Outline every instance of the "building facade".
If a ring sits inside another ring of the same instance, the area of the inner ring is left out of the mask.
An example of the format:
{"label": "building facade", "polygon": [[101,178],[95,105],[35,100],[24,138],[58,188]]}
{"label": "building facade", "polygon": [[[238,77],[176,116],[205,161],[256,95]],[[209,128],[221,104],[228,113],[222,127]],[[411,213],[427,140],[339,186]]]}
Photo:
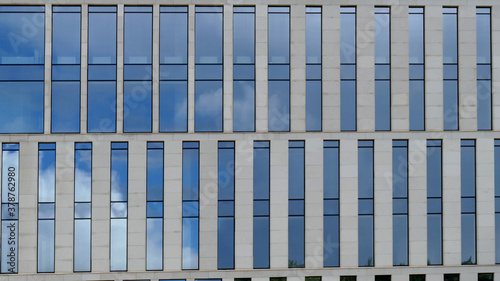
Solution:
{"label": "building facade", "polygon": [[500,2],[493,0],[444,1],[404,0],[262,0],[84,1],[36,1],[0,0],[0,89],[1,195],[0,280],[85,280],[354,281],[413,281],[500,280],[500,125],[500,72],[495,66],[500,48]]}

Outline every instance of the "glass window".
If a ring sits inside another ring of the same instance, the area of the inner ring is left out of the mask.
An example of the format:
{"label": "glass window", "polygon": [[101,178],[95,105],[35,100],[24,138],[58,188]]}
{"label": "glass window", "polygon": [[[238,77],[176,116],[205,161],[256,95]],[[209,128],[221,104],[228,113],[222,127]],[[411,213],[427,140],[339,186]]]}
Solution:
{"label": "glass window", "polygon": [[289,268],[301,268],[305,267],[305,210],[304,206],[305,202],[305,141],[289,141],[289,154],[288,179],[289,207],[288,240],[288,254]]}
{"label": "glass window", "polygon": [[409,231],[408,226],[408,140],[393,140],[392,170],[393,192],[393,265],[398,266],[404,266],[408,265],[408,247],[409,249],[408,236]]}
{"label": "glass window", "polygon": [[116,57],[117,23],[116,6],[89,6],[88,23],[88,82],[87,105],[88,109],[87,114],[87,132],[92,133],[105,133],[116,132]]}
{"label": "glass window", "polygon": [[458,274],[444,274],[444,281],[459,281],[460,279],[460,275]]}
{"label": "glass window", "polygon": [[444,130],[458,130],[458,51],[458,8],[454,7],[443,7],[443,110]]}
{"label": "glass window", "polygon": [[322,7],[306,7],[306,131],[322,131],[322,57]]}
{"label": "glass window", "polygon": [[124,142],[111,142],[111,206],[110,257],[110,271],[123,271],[127,270],[127,251],[128,205],[128,143]]}
{"label": "glass window", "polygon": [[494,279],[494,273],[478,273],[478,281],[493,281]]}
{"label": "glass window", "polygon": [[251,7],[233,6],[233,17],[233,131],[255,131],[255,7]]}
{"label": "glass window", "polygon": [[376,275],[375,277],[375,281],[391,281],[391,276],[389,275]]}
{"label": "glass window", "polygon": [[163,203],[164,199],[163,184],[164,179],[163,175],[164,167],[164,155],[163,142],[147,142],[147,171],[146,186],[147,204],[146,208],[147,240],[146,247],[147,251],[146,258],[146,270],[163,270]]}
{"label": "glass window", "polygon": [[409,281],[425,281],[426,279],[425,280],[425,275],[423,274],[419,274],[417,275],[410,275],[410,277]]}
{"label": "glass window", "polygon": [[324,267],[336,267],[340,266],[340,245],[339,206],[339,141],[327,140],[324,141],[323,156],[323,169],[324,203],[324,246],[323,251]]}
{"label": "glass window", "polygon": [[38,272],[48,272],[46,273],[54,272],[54,266],[55,238],[54,234],[55,230],[55,212],[56,174],[56,143],[39,143],[38,158],[39,156],[38,171],[38,260]]}
{"label": "glass window", "polygon": [[495,242],[496,240],[495,247],[495,263],[500,264],[500,139],[494,139],[494,154],[495,186]]}
{"label": "glass window", "polygon": [[218,245],[218,269],[234,269],[234,226],[235,222],[234,213],[235,206],[234,202],[235,192],[235,143],[231,141],[226,141],[218,143]]}
{"label": "glass window", "polygon": [[371,140],[358,140],[358,175],[360,175],[358,178],[358,232],[358,262],[359,266],[363,266],[374,267],[374,212],[373,208],[374,196],[374,160],[373,156],[374,142]]}
{"label": "glass window", "polygon": [[196,7],[195,24],[195,131],[200,132],[221,132],[223,121],[223,58],[223,7]]}
{"label": "glass window", "polygon": [[427,257],[428,265],[442,265],[442,153],[441,140],[427,140]]}
{"label": "glass window", "polygon": [[356,279],[356,276],[340,276],[340,281],[356,281],[357,277]]}
{"label": "glass window", "polygon": [[188,12],[187,6],[164,6],[160,8],[160,106],[159,114],[160,132],[187,132],[187,76]]}
{"label": "glass window", "polygon": [[[477,77],[477,114],[478,130],[492,130],[492,93],[491,70],[491,8],[476,8],[476,21],[477,65],[478,70]],[[485,71],[479,71],[479,69],[488,69]]]}
{"label": "glass window", "polygon": [[183,142],[182,182],[182,186],[183,190],[182,194],[183,202],[183,209],[182,214],[183,218],[182,237],[182,269],[198,269],[199,251],[199,142]]}
{"label": "glass window", "polygon": [[1,256],[6,258],[1,259],[1,273],[18,273],[18,264],[19,218],[19,143],[2,143],[2,205],[1,230],[2,234],[1,247]]}
{"label": "glass window", "polygon": [[268,7],[268,127],[269,131],[290,131],[290,36],[290,7]]}
{"label": "glass window", "polygon": [[475,140],[461,140],[461,215],[462,219],[461,222],[462,264],[476,264],[476,197],[475,146]]}
{"label": "glass window", "polygon": [[409,101],[410,107],[409,111],[410,123],[410,130],[425,130],[425,107],[424,64],[424,9],[420,7],[409,7],[409,60],[410,64],[409,87]]}
{"label": "glass window", "polygon": [[341,131],[356,131],[356,57],[356,7],[341,7],[340,24],[340,43],[342,47],[340,50],[341,74],[341,83],[340,87],[341,97],[341,107],[340,111],[341,117]]}
{"label": "glass window", "polygon": [[391,87],[390,72],[391,65],[390,48],[391,44],[390,31],[391,26],[390,19],[390,7],[375,7],[375,129],[383,131],[391,129]]}
{"label": "glass window", "polygon": [[270,268],[270,214],[269,209],[270,205],[270,145],[269,141],[254,141],[253,160],[253,196],[254,200],[253,243],[253,264],[254,268]]}
{"label": "glass window", "polygon": [[[44,47],[45,29],[44,6],[4,6],[0,13],[0,49],[0,117],[2,121],[0,128],[0,133],[43,133],[44,107],[44,57],[45,51]],[[15,82],[15,80],[22,80],[22,82]]]}
{"label": "glass window", "polygon": [[74,272],[91,272],[91,213],[92,204],[91,200],[92,194],[92,143],[75,143],[75,164],[74,177],[75,177],[74,186],[75,195],[74,216]]}

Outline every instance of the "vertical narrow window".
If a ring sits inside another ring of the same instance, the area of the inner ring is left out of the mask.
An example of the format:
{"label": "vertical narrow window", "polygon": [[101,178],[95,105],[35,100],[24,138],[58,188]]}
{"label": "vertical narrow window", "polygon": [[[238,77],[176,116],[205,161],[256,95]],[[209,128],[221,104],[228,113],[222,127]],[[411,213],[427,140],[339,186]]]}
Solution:
{"label": "vertical narrow window", "polygon": [[374,158],[373,154],[374,148],[374,144],[373,140],[359,140],[358,143],[358,221],[358,262],[359,266],[370,267],[374,267]]}
{"label": "vertical narrow window", "polygon": [[146,208],[147,238],[146,248],[147,252],[146,257],[146,270],[163,270],[163,224],[164,178],[164,146],[163,142],[147,142],[147,167],[146,190],[147,204]]}
{"label": "vertical narrow window", "polygon": [[425,66],[424,51],[424,7],[410,7],[409,10],[409,108],[410,130],[425,130],[425,85],[424,70]]}
{"label": "vertical narrow window", "polygon": [[75,166],[74,175],[75,179],[74,184],[74,239],[74,272],[91,272],[91,239],[92,197],[92,143],[75,143]]}
{"label": "vertical narrow window", "polygon": [[125,6],[124,25],[124,64],[123,107],[123,132],[151,132],[152,128],[152,6]]}
{"label": "vertical narrow window", "polygon": [[476,178],[475,147],[475,140],[461,140],[461,240],[462,246],[461,250],[462,256],[462,264],[476,264]]}
{"label": "vertical narrow window", "polygon": [[270,145],[269,141],[254,141],[253,160],[254,158],[253,167],[253,252],[253,264],[254,268],[270,268]]}
{"label": "vertical narrow window", "polygon": [[375,129],[382,131],[389,131],[391,127],[391,52],[390,48],[391,44],[390,31],[391,26],[390,19],[390,7],[375,7],[375,88]]}
{"label": "vertical narrow window", "polygon": [[88,82],[87,105],[87,132],[92,133],[107,133],[116,132],[116,77],[117,69],[116,65],[117,61],[117,6],[89,6],[88,23]]}
{"label": "vertical narrow window", "polygon": [[340,88],[341,94],[341,107],[340,111],[341,115],[341,131],[355,131],[357,122],[356,106],[356,52],[356,7],[340,7],[340,44],[341,46],[340,51],[341,73],[340,71],[341,84]]}
{"label": "vertical narrow window", "polygon": [[495,243],[495,263],[500,265],[500,139],[494,139],[494,153],[495,187]]}
{"label": "vertical narrow window", "polygon": [[305,141],[289,141],[289,166],[288,171],[289,199],[288,203],[289,207],[288,238],[288,268],[301,268],[305,267]]}
{"label": "vertical narrow window", "polygon": [[477,57],[477,114],[478,130],[492,130],[492,83],[491,79],[492,73],[491,66],[492,62],[491,57],[491,8],[478,8],[476,10],[476,27]]}
{"label": "vertical narrow window", "polygon": [[45,29],[44,6],[0,6],[0,46],[0,101],[0,133],[44,133],[44,87]]}
{"label": "vertical narrow window", "polygon": [[159,132],[187,132],[187,112],[188,110],[187,95],[188,31],[188,6],[162,6],[160,10],[160,77]]}
{"label": "vertical narrow window", "polygon": [[233,11],[233,131],[255,131],[255,7],[246,7],[234,6]]}
{"label": "vertical narrow window", "polygon": [[234,215],[235,207],[234,203],[235,183],[235,143],[231,141],[221,141],[218,145],[218,244],[217,242],[218,250],[218,269],[234,269],[234,227],[235,219]]}
{"label": "vertical narrow window", "polygon": [[408,232],[408,161],[408,140],[393,140],[392,168],[393,192],[393,265],[398,266],[408,266]]}
{"label": "vertical narrow window", "polygon": [[182,225],[182,269],[187,270],[194,270],[198,269],[199,255],[199,142],[183,142],[182,183],[183,192],[182,193]]}
{"label": "vertical narrow window", "polygon": [[56,172],[55,168],[56,148],[56,143],[39,143],[39,148],[38,155],[39,159],[38,182],[38,259],[38,272],[43,273],[49,273],[54,272],[55,230],[55,183]]}
{"label": "vertical narrow window", "polygon": [[458,88],[458,13],[458,8],[454,7],[443,7],[443,110],[444,130],[458,130],[458,105],[459,101]]}
{"label": "vertical narrow window", "polygon": [[52,25],[52,91],[51,102],[52,104],[51,133],[76,133],[80,132],[80,88],[81,26],[81,6],[53,6]]}
{"label": "vertical narrow window", "polygon": [[324,265],[326,267],[336,267],[340,266],[340,239],[339,216],[339,141],[324,141],[323,159],[324,163],[323,179],[324,193],[324,243],[323,253]]}
{"label": "vertical narrow window", "polygon": [[306,7],[306,131],[322,131],[322,7]]}
{"label": "vertical narrow window", "polygon": [[124,142],[111,142],[111,216],[110,247],[110,271],[123,271],[127,270],[127,244],[128,238],[127,234],[128,226],[128,143]]}
{"label": "vertical narrow window", "polygon": [[12,274],[18,272],[18,251],[19,247],[18,243],[19,223],[19,143],[2,143],[2,210],[1,257],[1,273],[8,273]]}
{"label": "vertical narrow window", "polygon": [[427,261],[428,265],[442,265],[442,183],[442,140],[427,140]]}
{"label": "vertical narrow window", "polygon": [[290,7],[268,7],[268,127],[269,131],[290,131]]}
{"label": "vertical narrow window", "polygon": [[195,8],[196,13],[195,18],[195,131],[200,132],[221,132],[223,124],[223,7],[217,6],[199,6]]}

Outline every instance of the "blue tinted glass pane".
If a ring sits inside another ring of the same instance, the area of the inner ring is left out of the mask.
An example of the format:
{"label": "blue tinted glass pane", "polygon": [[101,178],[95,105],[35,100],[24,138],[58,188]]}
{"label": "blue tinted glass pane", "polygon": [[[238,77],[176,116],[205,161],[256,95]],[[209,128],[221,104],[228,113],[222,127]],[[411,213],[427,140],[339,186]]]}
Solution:
{"label": "blue tinted glass pane", "polygon": [[437,214],[427,215],[427,253],[428,257],[427,257],[429,265],[438,265],[442,264],[442,226],[441,215]]}
{"label": "blue tinted glass pane", "polygon": [[38,219],[54,219],[55,215],[55,204],[53,203],[42,203],[44,204],[39,203],[38,206]]}
{"label": "blue tinted glass pane", "polygon": [[374,172],[373,161],[373,147],[371,148],[358,148],[358,175],[363,175],[360,177],[358,177],[358,198],[373,198],[373,178]]}
{"label": "blue tinted glass pane", "polygon": [[359,199],[358,204],[358,211],[359,215],[372,215],[374,211],[373,199]]}
{"label": "blue tinted glass pane", "polygon": [[[233,63],[255,63],[255,13],[233,13]],[[233,8],[236,9],[237,7]]]}
{"label": "blue tinted glass pane", "polygon": [[476,264],[476,221],[475,214],[461,214],[461,246],[462,264]]}
{"label": "blue tinted glass pane", "polygon": [[393,147],[393,154],[392,158],[393,162],[392,172],[393,190],[393,197],[407,197],[408,188],[408,151],[407,146],[403,147]]}
{"label": "blue tinted glass pane", "polygon": [[88,65],[88,79],[89,81],[94,80],[116,80],[116,65]]}
{"label": "blue tinted glass pane", "polygon": [[183,206],[182,213],[183,217],[198,217],[199,215],[199,205],[198,201],[185,201],[183,202]]}
{"label": "blue tinted glass pane", "polygon": [[424,98],[424,81],[409,81],[410,89],[410,102],[409,100],[410,106],[410,130],[424,130],[424,111],[425,107]]}
{"label": "blue tinted glass pane", "polygon": [[306,65],[306,79],[315,80],[320,80],[322,77],[322,65],[320,64],[308,64],[310,65]]}
{"label": "blue tinted glass pane", "polygon": [[147,217],[150,218],[162,218],[163,216],[163,202],[147,202]]}
{"label": "blue tinted glass pane", "polygon": [[305,211],[304,204],[304,200],[289,200],[288,203],[289,201],[288,208],[290,217],[291,216],[304,216],[304,209]]}
{"label": "blue tinted glass pane", "polygon": [[494,155],[494,161],[495,185],[495,196],[500,196],[500,140],[495,140]]}
{"label": "blue tinted glass pane", "polygon": [[492,76],[491,69],[491,64],[478,64],[477,67],[477,79],[491,79],[491,74]]}
{"label": "blue tinted glass pane", "polygon": [[419,64],[417,65],[409,65],[409,78],[412,79],[424,79],[424,66],[423,64]]}
{"label": "blue tinted glass pane", "polygon": [[500,238],[500,213],[496,213],[495,216],[495,242],[496,240],[495,247],[495,261],[496,263],[500,263],[500,242],[499,244]]}
{"label": "blue tinted glass pane", "polygon": [[129,12],[146,13],[151,13],[152,11],[152,7],[150,6],[125,6],[124,9],[125,12]]}
{"label": "blue tinted glass pane", "polygon": [[55,150],[39,150],[39,158],[38,185],[38,202],[55,202],[55,173],[56,175],[55,166]]}
{"label": "blue tinted glass pane", "polygon": [[427,197],[441,197],[442,175],[442,162],[441,147],[428,147],[427,150]]}
{"label": "blue tinted glass pane", "polygon": [[187,132],[187,82],[172,82],[160,82],[160,132]]}
{"label": "blue tinted glass pane", "polygon": [[337,199],[328,199],[324,200],[324,214],[327,215],[338,215],[339,213],[339,200]]}
{"label": "blue tinted glass pane", "polygon": [[461,149],[461,196],[475,196],[476,192],[475,191],[476,184],[475,186],[476,179],[475,170],[475,146],[465,146],[467,147],[462,146]]}
{"label": "blue tinted glass pane", "polygon": [[408,215],[394,215],[393,218],[393,265],[408,265]]}
{"label": "blue tinted glass pane", "polygon": [[407,214],[408,212],[408,200],[406,199],[399,199],[395,198],[397,199],[393,199],[393,213],[396,214]]}
{"label": "blue tinted glass pane", "polygon": [[91,203],[75,203],[75,207],[74,205],[75,211],[75,218],[91,218]]}
{"label": "blue tinted glass pane", "polygon": [[431,214],[432,213],[438,213],[436,214],[442,213],[442,202],[441,198],[428,198],[427,201],[427,213]]}
{"label": "blue tinted glass pane", "polygon": [[146,250],[147,254],[146,261],[146,270],[163,270],[163,220],[160,218],[151,219],[153,218],[147,218],[147,235]]}
{"label": "blue tinted glass pane", "polygon": [[183,163],[182,161],[183,169],[183,200],[198,200],[199,182],[199,160],[198,149],[183,149]]}
{"label": "blue tinted glass pane", "polygon": [[375,66],[375,79],[390,79],[391,77],[391,68],[389,64],[378,64],[376,65]]}
{"label": "blue tinted glass pane", "polygon": [[290,17],[289,13],[276,14],[270,13],[268,16],[268,63],[289,63],[290,51],[289,47],[290,43]]}
{"label": "blue tinted glass pane", "polygon": [[232,148],[223,148],[218,150],[218,200],[234,200],[234,177],[235,173],[234,152],[234,147]]}
{"label": "blue tinted glass pane", "polygon": [[410,58],[409,59],[410,63],[424,63],[424,14],[409,14],[409,54]]}
{"label": "blue tinted glass pane", "polygon": [[341,13],[340,20],[340,40],[341,44],[340,55],[341,63],[356,63],[356,13],[351,14]]}
{"label": "blue tinted glass pane", "polygon": [[124,82],[124,118],[123,122],[124,126],[124,132],[151,132],[152,126],[152,103],[151,82],[145,81],[140,82]]}
{"label": "blue tinted glass pane", "polygon": [[290,113],[290,85],[289,81],[268,81],[269,94],[268,92],[269,98],[268,103],[269,105],[268,110],[269,110],[268,114],[269,118],[268,123],[269,131],[289,131]]}
{"label": "blue tinted glass pane", "polygon": [[305,220],[304,216],[298,216],[294,217],[289,217],[288,234],[288,250],[289,268],[298,267],[305,267],[305,253],[304,255],[305,247]]}
{"label": "blue tinted glass pane", "polygon": [[0,118],[2,121],[0,125],[0,133],[43,133],[44,93],[43,82],[0,82]]}
{"label": "blue tinted glass pane", "polygon": [[290,79],[290,68],[289,64],[281,64],[271,65],[271,63],[268,67],[268,76],[269,80],[286,80]]}
{"label": "blue tinted glass pane", "polygon": [[124,80],[151,80],[152,66],[150,65],[145,65],[140,64],[136,65],[125,65],[124,68]]}
{"label": "blue tinted glass pane", "polygon": [[188,71],[187,68],[187,64],[166,64],[164,65],[160,65],[160,80],[187,80]]}
{"label": "blue tinted glass pane", "polygon": [[258,148],[254,150],[253,178],[254,182],[253,186],[254,194],[254,199],[269,199],[270,166],[270,161],[269,148]]}
{"label": "blue tinted glass pane", "polygon": [[491,63],[491,21],[490,14],[477,14],[476,28],[477,32],[476,31],[477,54],[477,63]]}
{"label": "blue tinted glass pane", "polygon": [[218,250],[217,254],[218,260],[218,269],[234,269],[234,217],[219,217],[218,220],[218,245],[217,243]]}
{"label": "blue tinted glass pane", "polygon": [[80,131],[80,82],[52,82],[52,104],[51,129],[52,133],[76,133]]}
{"label": "blue tinted glass pane", "polygon": [[0,81],[23,80],[39,80],[44,81],[44,65],[0,65]]}
{"label": "blue tinted glass pane", "polygon": [[88,122],[88,132],[94,133],[109,132],[115,132],[116,128],[116,82],[88,82],[88,112],[87,116]]}
{"label": "blue tinted glass pane", "polygon": [[3,26],[0,30],[0,64],[44,64],[44,38],[45,22],[44,13],[0,13],[0,26]]}
{"label": "blue tinted glass pane", "polygon": [[163,149],[148,149],[147,154],[147,180],[146,178],[147,186],[147,201],[163,201],[163,154]]}
{"label": "blue tinted glass pane", "polygon": [[477,80],[477,112],[478,126],[478,130],[491,130],[492,108],[492,97],[491,84],[491,80]]}
{"label": "blue tinted glass pane", "polygon": [[457,13],[453,14],[443,14],[443,63],[457,63],[458,59],[457,53],[458,49],[457,47],[458,41],[458,28]]}
{"label": "blue tinted glass pane", "polygon": [[340,243],[339,234],[339,216],[324,216],[324,246],[323,250],[324,264],[325,267],[334,267],[340,265],[340,252],[339,241]]}
{"label": "blue tinted glass pane", "polygon": [[250,13],[254,13],[255,11],[255,7],[251,7],[250,5],[249,7],[243,6],[234,6],[233,8],[233,12],[236,13],[245,13],[243,12]]}
{"label": "blue tinted glass pane", "polygon": [[223,84],[222,81],[196,81],[195,86],[195,131],[199,132],[222,131],[222,120],[223,116],[222,111],[222,107],[223,103],[222,98],[222,88]]}
{"label": "blue tinted glass pane", "polygon": [[324,169],[323,173],[324,177],[324,198],[339,198],[339,148],[324,148],[324,154],[323,158],[324,162]]}
{"label": "blue tinted glass pane", "polygon": [[234,201],[219,201],[218,204],[218,216],[221,217],[234,217]]}
{"label": "blue tinted glass pane", "polygon": [[390,14],[375,14],[375,63],[389,63],[390,61]]}
{"label": "blue tinted glass pane", "polygon": [[117,11],[117,7],[115,6],[89,6],[89,12],[115,12]]}
{"label": "blue tinted glass pane", "polygon": [[160,63],[180,63],[187,64],[188,21],[188,16],[187,11],[184,13],[160,13]]}
{"label": "blue tinted glass pane", "polygon": [[80,64],[80,29],[80,13],[59,13],[55,12],[52,16],[53,31],[52,32],[52,64]]}
{"label": "blue tinted glass pane", "polygon": [[54,243],[55,241],[54,220],[39,220],[38,223],[38,272],[54,272],[54,251],[55,253]]}
{"label": "blue tinted glass pane", "polygon": [[234,73],[233,79],[236,80],[254,80],[255,78],[255,65],[253,64],[234,64],[233,67],[233,75]]}
{"label": "blue tinted glass pane", "polygon": [[305,174],[304,176],[305,171],[304,148],[290,148],[289,151],[289,199],[304,199],[305,185]]}
{"label": "blue tinted glass pane", "polygon": [[352,131],[356,130],[356,81],[341,81],[341,130],[346,131]]}
{"label": "blue tinted glass pane", "polygon": [[322,85],[321,81],[307,81],[306,84],[306,131],[321,131],[322,127]]}
{"label": "blue tinted glass pane", "polygon": [[118,150],[112,149],[111,154],[111,201],[126,201],[128,193],[128,150]]}
{"label": "blue tinted glass pane", "polygon": [[458,130],[458,83],[455,79],[455,81],[443,81],[443,110],[444,130]]}
{"label": "blue tinted glass pane", "polygon": [[223,25],[223,17],[222,13],[196,13],[195,24],[195,62],[207,64],[214,63],[222,63]]}
{"label": "blue tinted glass pane", "polygon": [[346,65],[341,65],[341,79],[356,79],[356,65],[354,64],[350,64]]}
{"label": "blue tinted glass pane", "polygon": [[461,209],[462,213],[472,213],[476,211],[476,201],[475,197],[471,197],[473,198],[461,198]]}
{"label": "blue tinted glass pane", "polygon": [[75,220],[74,223],[74,271],[82,271],[87,272],[91,270],[91,219],[86,219],[84,220]]}
{"label": "blue tinted glass pane", "polygon": [[132,64],[151,64],[152,60],[152,13],[125,13],[124,32],[124,62]]}
{"label": "blue tinted glass pane", "polygon": [[375,84],[375,126],[376,130],[390,130],[391,116],[391,94],[390,81],[376,81]]}
{"label": "blue tinted glass pane", "polygon": [[116,20],[116,12],[112,13],[95,13],[89,12],[88,48],[89,64],[116,64],[116,36],[117,31]]}
{"label": "blue tinted glass pane", "polygon": [[52,65],[52,80],[75,80],[79,81],[80,79],[80,65]]}
{"label": "blue tinted glass pane", "polygon": [[195,66],[195,70],[196,80],[222,80],[223,70],[223,66],[221,65],[205,65],[201,64]]}
{"label": "blue tinted glass pane", "polygon": [[183,218],[182,237],[182,269],[198,269],[198,264],[199,242],[199,225],[198,218]]}
{"label": "blue tinted glass pane", "polygon": [[322,26],[321,22],[322,18],[320,9],[319,11],[320,13],[316,14],[312,14],[308,13],[306,15],[306,63],[321,63],[322,59],[322,51],[321,47],[322,41]]}
{"label": "blue tinted glass pane", "polygon": [[358,253],[358,262],[359,266],[374,266],[374,248],[373,215],[364,215],[358,217],[358,248],[359,246]]}
{"label": "blue tinted glass pane", "polygon": [[270,264],[270,234],[269,217],[254,217],[253,224],[253,264],[254,268],[269,268]]}
{"label": "blue tinted glass pane", "polygon": [[233,81],[233,131],[255,131],[255,81]]}
{"label": "blue tinted glass pane", "polygon": [[122,271],[127,269],[127,219],[111,219],[110,242],[110,267],[111,271]]}
{"label": "blue tinted glass pane", "polygon": [[113,203],[112,201],[111,206],[111,218],[127,218],[128,212],[128,204],[125,202],[117,203]]}
{"label": "blue tinted glass pane", "polygon": [[269,216],[269,201],[267,200],[263,200],[265,201],[254,201],[254,216]]}

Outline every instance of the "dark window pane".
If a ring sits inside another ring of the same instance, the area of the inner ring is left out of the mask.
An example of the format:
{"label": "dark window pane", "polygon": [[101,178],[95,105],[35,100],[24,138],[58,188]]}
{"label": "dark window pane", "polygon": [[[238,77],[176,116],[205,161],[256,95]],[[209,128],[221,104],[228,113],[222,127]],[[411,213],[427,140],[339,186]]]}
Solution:
{"label": "dark window pane", "polygon": [[443,100],[444,128],[446,130],[458,130],[458,81],[453,80],[451,81],[443,81]]}
{"label": "dark window pane", "polygon": [[183,185],[183,200],[198,200],[199,182],[199,149],[183,149],[183,160],[182,164],[183,178],[182,177]]}
{"label": "dark window pane", "polygon": [[426,279],[425,280],[425,275],[410,275],[410,281],[425,281]]}
{"label": "dark window pane", "polygon": [[44,65],[0,65],[0,81],[5,81],[28,80],[37,80],[44,81]]}
{"label": "dark window pane", "polygon": [[234,217],[219,217],[218,220],[218,245],[217,243],[218,251],[218,269],[234,269]]}
{"label": "dark window pane", "polygon": [[424,117],[425,104],[424,95],[424,81],[409,81],[410,88],[409,93],[410,99],[410,130],[424,130],[424,126],[425,122]]}
{"label": "dark window pane", "polygon": [[288,267],[290,268],[305,267],[305,257],[304,253],[305,249],[305,223],[304,216],[289,216],[288,243],[289,244],[288,251]]}
{"label": "dark window pane", "polygon": [[475,196],[476,192],[475,191],[476,187],[475,160],[475,146],[464,146],[464,140],[462,140],[461,155],[461,197],[468,196]]}
{"label": "dark window pane", "polygon": [[339,239],[339,216],[324,216],[324,246],[323,250],[324,264],[325,267],[333,267],[341,265],[339,261],[340,260]]}
{"label": "dark window pane", "polygon": [[476,264],[476,214],[461,214],[461,242],[462,264]]}
{"label": "dark window pane", "polygon": [[53,81],[58,80],[70,80],[79,81],[80,79],[80,65],[54,65],[56,64],[52,65],[52,79]]}
{"label": "dark window pane", "polygon": [[352,131],[356,130],[356,81],[341,81],[341,130],[346,131]]}
{"label": "dark window pane", "polygon": [[442,265],[442,218],[441,214],[427,214],[427,255],[428,265]]}
{"label": "dark window pane", "polygon": [[269,217],[254,217],[253,226],[253,264],[254,268],[269,268],[270,264],[270,234]]}
{"label": "dark window pane", "polygon": [[219,148],[218,153],[218,200],[234,200],[234,181],[235,171],[234,173],[235,166],[234,159],[235,155],[234,148]]}
{"label": "dark window pane", "polygon": [[300,148],[289,148],[289,199],[304,199],[305,185],[305,170],[304,147]]}
{"label": "dark window pane", "polygon": [[374,242],[373,237],[374,239],[373,220],[373,215],[362,215],[358,217],[358,262],[359,266],[367,266],[371,267],[374,266]]}
{"label": "dark window pane", "polygon": [[375,124],[376,130],[390,130],[391,120],[391,92],[390,81],[375,81]]}
{"label": "dark window pane", "polygon": [[339,150],[337,146],[337,148],[325,147],[324,150],[323,160],[324,162],[324,173],[323,171],[324,179],[324,198],[339,198]]}
{"label": "dark window pane", "polygon": [[408,265],[408,215],[394,215],[393,218],[393,264],[396,266],[404,266]]}
{"label": "dark window pane", "polygon": [[491,80],[477,80],[477,108],[478,130],[491,130],[492,118],[491,120],[492,114],[492,89]]}
{"label": "dark window pane", "polygon": [[88,132],[92,133],[115,132],[116,128],[116,82],[88,82],[88,112],[87,116],[88,120]]}
{"label": "dark window pane", "polygon": [[392,177],[393,185],[393,197],[408,197],[408,152],[407,143],[405,143],[405,146],[397,147],[394,146],[395,141],[393,141],[392,171],[393,179]]}
{"label": "dark window pane", "polygon": [[52,133],[78,133],[80,130],[80,82],[52,82],[52,110],[51,127]]}
{"label": "dark window pane", "polygon": [[460,280],[459,276],[461,275],[458,274],[444,274],[444,281],[458,281]]}
{"label": "dark window pane", "polygon": [[494,279],[494,274],[492,273],[478,273],[478,281],[493,281]]}
{"label": "dark window pane", "polygon": [[307,81],[306,84],[306,131],[321,131],[322,111],[322,85],[321,81]]}
{"label": "dark window pane", "polygon": [[269,148],[258,148],[254,150],[254,154],[253,177],[254,181],[253,185],[254,195],[254,199],[269,199],[269,194],[270,172],[270,157]]}
{"label": "dark window pane", "polygon": [[373,158],[373,147],[363,147],[358,149],[358,175],[363,175],[360,177],[358,177],[358,198],[373,198],[373,178],[374,173],[373,168],[374,161]]}

